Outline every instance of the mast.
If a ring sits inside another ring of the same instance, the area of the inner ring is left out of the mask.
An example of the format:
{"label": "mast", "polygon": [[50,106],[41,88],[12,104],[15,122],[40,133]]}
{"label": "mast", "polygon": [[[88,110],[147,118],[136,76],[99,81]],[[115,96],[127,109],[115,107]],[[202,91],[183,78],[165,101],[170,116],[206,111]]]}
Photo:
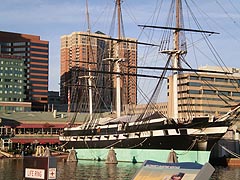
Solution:
{"label": "mast", "polygon": [[86,0],[86,15],[88,28],[87,32],[91,33],[90,32],[91,30],[90,25],[90,21],[88,7],[88,0]]}
{"label": "mast", "polygon": [[[172,71],[172,75],[169,79],[169,92],[168,107],[169,105],[168,112],[168,116],[172,118],[177,122],[179,117],[181,118],[183,117],[183,113],[179,114],[178,109],[178,74],[187,69],[183,69],[181,64],[181,60],[187,53],[187,48],[186,43],[185,32],[190,32],[206,34],[219,34],[218,32],[195,29],[184,28],[183,14],[182,9],[182,0],[172,0],[171,9],[170,7],[169,15],[170,15],[168,19],[167,24],[166,26],[141,25],[137,25],[144,28],[148,27],[149,28],[163,29],[166,30],[166,31],[160,44],[160,52],[168,55],[171,61],[171,68],[168,69]],[[171,41],[173,45],[173,49],[168,49],[169,47],[170,41]],[[168,21],[174,19],[175,26],[173,28],[172,24],[172,22]],[[189,114],[186,114],[186,117],[189,117]],[[172,38],[173,42],[169,39]],[[198,70],[194,70],[198,72],[200,71]],[[168,33],[171,31],[171,34]]]}
{"label": "mast", "polygon": [[[116,76],[116,109],[117,117],[120,117],[121,113],[121,83],[120,75],[118,74]],[[118,39],[121,39],[121,0],[117,0],[118,17]],[[117,51],[117,56],[118,60],[116,61],[115,62],[116,69],[117,73],[121,73],[120,72],[120,68],[119,64],[120,60],[120,42],[118,42]]]}
{"label": "mast", "polygon": [[180,50],[179,45],[179,33],[181,33],[177,29],[180,28],[181,24],[180,20],[181,8],[180,10],[181,4],[181,0],[176,0],[176,30],[174,32],[174,52],[172,62],[172,68],[175,68],[175,70],[173,70],[173,76],[172,87],[173,85],[172,94],[173,92],[172,97],[172,118],[176,121],[177,121],[178,115],[178,85],[177,87],[178,81],[177,82],[178,77],[178,70],[176,69],[180,68],[177,66],[180,64],[179,59]]}
{"label": "mast", "polygon": [[[90,70],[91,70],[90,63],[88,67],[89,69],[89,75],[88,79],[89,91],[89,107],[90,121],[92,120],[93,110],[93,105],[92,101],[93,103],[92,96],[92,78]],[[88,31],[87,29],[89,36],[91,31],[90,26],[90,21],[88,9],[88,0],[86,0],[86,10],[87,17]],[[88,49],[88,62],[89,60],[89,53],[90,55],[89,51],[91,47],[90,46],[90,37],[88,37],[88,44],[89,42]]]}
{"label": "mast", "polygon": [[117,45],[116,50],[116,57],[103,59],[103,61],[112,61],[114,63],[114,67],[116,71],[116,100],[115,104],[116,108],[116,113],[117,117],[120,117],[121,115],[121,87],[120,70],[120,62],[125,60],[122,58],[120,58],[120,39],[122,38],[121,35],[121,0],[116,0],[117,10],[118,16],[118,37],[117,39],[109,38],[112,40],[116,40]]}
{"label": "mast", "polygon": [[121,60],[120,59],[115,62],[116,67],[116,71],[118,74],[116,76],[116,107],[117,117],[120,117],[121,113],[121,91],[120,86],[121,86],[120,82],[121,84],[120,77],[120,66],[119,64]]}
{"label": "mast", "polygon": [[118,39],[122,38],[121,37],[121,0],[117,0],[117,4],[118,16],[117,15],[118,19]]}
{"label": "mast", "polygon": [[[89,115],[90,117],[88,125],[87,123],[87,128],[88,128],[93,118],[93,106],[92,89],[92,82],[93,76],[91,74],[90,59],[89,61],[90,57],[89,59],[90,54],[91,44],[90,36],[88,36],[87,39],[87,46],[88,44],[87,50],[88,66],[88,71],[89,69],[88,76],[85,78],[88,78],[88,83],[89,99]],[[88,7],[88,0],[86,0],[86,15],[88,28],[87,31],[88,35],[90,35],[91,31],[90,25],[90,21]]]}

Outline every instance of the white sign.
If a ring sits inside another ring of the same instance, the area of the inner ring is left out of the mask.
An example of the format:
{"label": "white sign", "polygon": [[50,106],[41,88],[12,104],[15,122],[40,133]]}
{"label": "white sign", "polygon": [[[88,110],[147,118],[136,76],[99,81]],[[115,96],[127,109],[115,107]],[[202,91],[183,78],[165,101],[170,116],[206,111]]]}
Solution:
{"label": "white sign", "polygon": [[49,168],[48,171],[48,179],[56,179],[56,168]]}
{"label": "white sign", "polygon": [[39,169],[25,168],[25,178],[41,179],[43,179],[45,178],[45,170],[43,169]]}

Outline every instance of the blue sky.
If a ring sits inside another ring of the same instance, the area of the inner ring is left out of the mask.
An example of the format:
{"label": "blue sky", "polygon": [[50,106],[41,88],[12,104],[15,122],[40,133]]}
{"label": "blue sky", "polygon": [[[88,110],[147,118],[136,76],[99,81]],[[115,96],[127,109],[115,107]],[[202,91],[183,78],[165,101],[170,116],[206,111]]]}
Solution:
{"label": "blue sky", "polygon": [[[49,90],[59,90],[60,54],[60,38],[62,35],[69,34],[75,31],[87,31],[87,26],[85,12],[85,0],[10,0],[4,1],[2,0],[0,8],[0,22],[2,31],[6,31],[29,34],[40,35],[42,40],[47,40],[50,44],[50,52],[49,83]],[[198,3],[198,7],[194,11],[201,24],[203,29],[220,32],[220,35],[215,35],[210,38],[223,60],[227,66],[240,68],[240,20],[240,0],[204,0],[198,1],[188,0],[189,4]],[[161,4],[159,0],[124,0],[122,5],[125,34],[128,37],[140,38],[141,42],[147,39],[141,31],[137,24],[149,23],[152,19],[155,7]],[[110,25],[112,17],[112,10],[114,6],[114,0],[89,0],[89,7],[91,30],[95,31],[99,30],[107,34],[109,33]],[[139,51],[139,62],[145,54]],[[164,21],[158,20],[156,24],[160,25],[164,25]],[[204,61],[205,62],[195,64],[201,65],[212,64]],[[164,12],[166,9],[164,5],[160,10]],[[205,49],[200,45],[200,50],[205,51]],[[156,38],[153,42],[157,42]],[[168,2],[171,0],[164,0]]]}

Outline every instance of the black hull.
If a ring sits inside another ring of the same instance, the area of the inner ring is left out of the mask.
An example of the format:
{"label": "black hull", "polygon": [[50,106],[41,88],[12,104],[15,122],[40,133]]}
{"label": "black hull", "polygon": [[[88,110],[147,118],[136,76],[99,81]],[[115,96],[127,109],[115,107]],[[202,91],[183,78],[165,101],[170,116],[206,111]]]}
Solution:
{"label": "black hull", "polygon": [[163,149],[168,150],[172,149],[179,150],[188,150],[207,151],[211,151],[214,145],[226,132],[230,123],[224,122],[213,122],[204,124],[205,127],[200,123],[185,125],[174,125],[176,124],[168,125],[164,125],[163,122],[157,122],[148,125],[147,127],[143,125],[137,126],[136,125],[128,126],[127,128],[119,130],[117,125],[115,125],[108,127],[101,126],[101,129],[78,130],[74,129],[66,129],[65,134],[60,140],[68,149],[73,147],[76,149],[80,149],[91,148],[95,149],[100,148],[108,148],[112,147],[116,148],[139,149]]}
{"label": "black hull", "polygon": [[144,137],[130,138],[126,137],[125,139],[117,138],[122,135],[115,135],[115,139],[111,140],[105,136],[105,140],[93,140],[91,136],[77,138],[75,141],[61,141],[69,150],[73,147],[76,149],[81,149],[90,148],[94,149],[101,148],[108,148],[112,147],[116,148],[139,149],[163,149],[168,150],[172,149],[179,150],[189,150],[206,151],[210,151],[218,140],[225,134],[223,133],[219,134],[203,135],[187,135],[165,136],[156,136]]}
{"label": "black hull", "polygon": [[102,148],[108,148],[112,147],[117,148],[121,148],[134,149],[132,148],[141,149],[163,149],[168,150],[172,149],[179,150],[186,150],[191,148],[191,150],[198,150],[211,151],[211,150],[215,144],[223,135],[224,134],[219,134],[215,136],[208,137],[208,139],[204,141],[207,145],[205,149],[199,144],[204,142],[200,140],[196,140],[196,138],[191,136],[183,136],[161,137],[155,137],[141,138],[133,139],[117,140],[119,139],[114,140],[102,141],[103,140],[95,141],[62,141],[69,150],[73,147],[76,149],[82,149],[89,148],[93,149]]}

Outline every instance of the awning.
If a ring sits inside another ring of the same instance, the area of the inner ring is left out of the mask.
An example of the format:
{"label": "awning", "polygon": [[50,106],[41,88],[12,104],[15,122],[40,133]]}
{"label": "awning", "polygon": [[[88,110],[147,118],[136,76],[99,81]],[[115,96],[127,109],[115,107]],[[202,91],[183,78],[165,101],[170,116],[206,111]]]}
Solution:
{"label": "awning", "polygon": [[19,126],[16,127],[18,128],[43,128],[43,125],[41,124],[22,124]]}
{"label": "awning", "polygon": [[60,139],[54,138],[11,138],[12,143],[28,144],[59,144],[62,143],[58,140]]}

